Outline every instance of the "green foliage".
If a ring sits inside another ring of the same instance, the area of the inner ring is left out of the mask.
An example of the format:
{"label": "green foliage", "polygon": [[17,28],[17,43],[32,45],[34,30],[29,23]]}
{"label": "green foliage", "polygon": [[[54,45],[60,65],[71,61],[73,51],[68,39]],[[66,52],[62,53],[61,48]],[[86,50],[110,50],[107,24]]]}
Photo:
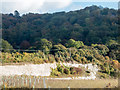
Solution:
{"label": "green foliage", "polygon": [[48,61],[51,63],[54,63],[55,61],[55,59],[53,55],[49,55],[48,57]]}
{"label": "green foliage", "polygon": [[67,68],[65,68],[64,71],[64,73],[69,75],[70,74],[70,70]]}
{"label": "green foliage", "polygon": [[[100,70],[101,72],[114,77],[117,75],[118,67],[119,62],[117,61],[120,59],[116,60],[117,59],[113,60],[115,58],[109,55],[113,55],[117,57],[119,53],[118,51],[119,49],[119,45],[113,44],[110,47],[109,45],[109,50],[107,46],[100,44],[92,44],[91,46],[87,46],[85,45],[78,49],[75,47],[67,48],[63,45],[61,44],[55,45],[54,44],[52,48],[52,43],[45,39],[42,39],[41,41],[41,45],[40,47],[45,50],[47,49],[45,48],[49,49],[50,53],[48,53],[44,51],[39,50],[39,51],[31,53],[30,52],[26,53],[28,52],[6,52],[4,51],[0,57],[3,63],[21,63],[25,62],[37,64],[48,63],[61,62],[72,62],[85,64],[88,63],[97,64],[101,70]],[[54,71],[53,69],[52,75],[58,76],[61,75],[66,74],[64,75],[74,74],[78,74],[80,72],[81,74],[81,70],[77,68],[71,67],[61,66],[60,63]],[[12,49],[11,45],[6,41],[4,39],[2,44],[5,46],[5,51],[6,47]],[[100,75],[105,78],[106,76],[104,75]],[[75,42],[77,41],[73,40],[71,41],[75,41]]]}
{"label": "green foliage", "polygon": [[61,75],[61,73],[55,69],[52,69],[51,76],[57,76]]}
{"label": "green foliage", "polygon": [[73,39],[72,39],[68,40],[68,42],[66,43],[66,47],[70,48],[71,47],[79,48],[85,45],[84,44],[82,41],[76,41]]}
{"label": "green foliage", "polygon": [[[3,52],[10,52],[10,51],[13,51],[11,49],[13,49],[12,45],[7,42],[7,41],[2,39],[2,44],[1,45],[2,45]],[[10,49],[10,50],[9,50]]]}
{"label": "green foliage", "polygon": [[[70,70],[69,67],[68,67],[64,65],[57,64],[57,68],[53,69],[52,70],[51,75],[53,76],[59,76],[61,73],[62,75],[65,74],[70,74]],[[59,74],[59,75],[58,75],[58,74]]]}
{"label": "green foliage", "polygon": [[52,43],[46,39],[42,39],[36,43],[37,47],[37,49],[44,50],[42,51],[49,52],[52,47]]}
{"label": "green foliage", "polygon": [[105,73],[99,73],[101,79],[102,78],[108,78],[108,75]]}
{"label": "green foliage", "polygon": [[74,47],[75,43],[75,40],[73,39],[72,39],[68,40],[68,42],[66,43],[66,47]]}
{"label": "green foliage", "polygon": [[106,42],[106,46],[111,46],[113,44],[118,44],[117,41],[114,40],[110,40]]}
{"label": "green foliage", "polygon": [[77,54],[76,53],[73,59],[79,62],[80,62],[79,59],[80,61],[80,56]]}
{"label": "green foliage", "polygon": [[78,74],[79,76],[82,72],[82,69],[81,68],[71,67],[66,66],[63,64],[64,65],[58,64],[57,63],[57,68],[53,69],[52,68],[51,76],[55,76],[64,75],[71,75],[69,74],[73,75]]}
{"label": "green foliage", "polygon": [[66,47],[61,44],[57,44],[59,45],[54,45],[52,48],[51,54],[52,52],[54,54],[60,52],[58,51],[65,52],[66,51]]}
{"label": "green foliage", "polygon": [[103,56],[107,55],[107,54],[109,51],[108,47],[104,45],[99,45],[101,44],[97,45],[93,48],[97,48],[100,54],[105,55]]}
{"label": "green foliage", "polygon": [[44,62],[42,58],[35,57],[31,60],[35,63],[33,64],[43,64]]}
{"label": "green foliage", "polygon": [[118,60],[120,63],[120,55],[119,57],[120,53],[120,44],[111,44],[113,45],[109,46],[110,52],[109,53],[109,57],[115,60]]}
{"label": "green foliage", "polygon": [[57,70],[62,73],[64,73],[64,69],[65,67],[60,65],[59,63],[57,66]]}
{"label": "green foliage", "polygon": [[[83,41],[85,45],[90,45],[94,43],[103,44],[110,40],[117,40],[118,36],[119,38],[118,27],[118,19],[117,10],[105,8],[102,9],[96,6],[91,6],[80,10],[67,12],[59,12],[51,14],[48,13],[44,14],[37,14],[31,13],[20,16],[18,11],[15,11],[15,15],[6,14],[2,14],[3,25],[2,29],[3,27],[3,39],[7,40],[10,44],[11,43],[14,48],[20,47],[21,43],[26,40],[27,41],[30,43],[30,47],[37,47],[37,46],[36,42],[39,41],[38,39],[46,38],[53,42],[55,44],[61,43],[63,44],[68,40],[72,38],[72,39]],[[78,48],[83,44],[82,42],[75,42],[72,46],[72,42],[70,45],[70,46]],[[45,46],[43,49],[46,48]]]}
{"label": "green foliage", "polygon": [[91,46],[95,47],[99,44],[91,44]]}

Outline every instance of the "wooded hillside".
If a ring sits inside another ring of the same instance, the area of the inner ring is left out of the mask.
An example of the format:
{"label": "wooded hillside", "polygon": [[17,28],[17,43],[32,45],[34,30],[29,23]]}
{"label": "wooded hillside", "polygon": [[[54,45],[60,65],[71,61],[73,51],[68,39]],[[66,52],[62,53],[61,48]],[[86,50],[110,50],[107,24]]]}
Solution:
{"label": "wooded hillside", "polygon": [[[117,10],[107,8],[103,8],[96,6],[91,6],[80,10],[67,12],[59,12],[51,14],[48,13],[44,14],[37,14],[31,13],[20,16],[18,11],[15,11],[15,14],[4,14],[2,15],[3,23],[3,39],[6,40],[15,48],[27,49],[31,47],[35,47],[37,50],[38,42],[41,40],[39,39],[45,38],[50,41],[54,44],[56,44],[60,43],[64,45],[70,39],[72,39],[82,41],[85,45],[98,44],[104,44],[110,40],[114,40],[116,41],[119,35],[118,30],[118,23]],[[26,48],[25,46],[26,44]]]}

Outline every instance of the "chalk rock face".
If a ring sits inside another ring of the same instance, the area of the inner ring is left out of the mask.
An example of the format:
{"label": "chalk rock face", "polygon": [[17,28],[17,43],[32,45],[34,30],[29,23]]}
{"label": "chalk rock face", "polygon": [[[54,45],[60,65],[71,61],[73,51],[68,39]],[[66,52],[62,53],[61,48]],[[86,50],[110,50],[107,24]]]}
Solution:
{"label": "chalk rock face", "polygon": [[0,66],[0,76],[3,76],[1,75],[6,76],[13,75],[11,76],[18,75],[26,75],[41,76],[49,76],[51,71],[51,68],[56,68],[56,64],[55,63],[53,64],[41,64],[37,65],[39,64],[33,65],[35,64],[21,65],[15,65],[17,66],[14,65]]}
{"label": "chalk rock face", "polygon": [[[10,76],[19,75],[26,75],[41,76],[50,76],[51,70],[52,67],[53,69],[57,67],[56,63],[51,63],[53,64],[49,63],[44,63],[46,64],[34,64],[20,65],[12,65],[0,66],[0,76],[8,76],[12,75]],[[66,66],[75,67],[83,67],[89,70],[90,72],[90,76],[84,77],[85,76],[81,77],[72,77],[74,78],[69,77],[65,78],[60,78],[65,80],[74,79],[87,79],[85,80],[91,79],[95,79],[96,77],[96,73],[98,70],[97,65],[94,65],[94,66],[91,64],[78,64],[64,63],[60,63],[66,65]]]}

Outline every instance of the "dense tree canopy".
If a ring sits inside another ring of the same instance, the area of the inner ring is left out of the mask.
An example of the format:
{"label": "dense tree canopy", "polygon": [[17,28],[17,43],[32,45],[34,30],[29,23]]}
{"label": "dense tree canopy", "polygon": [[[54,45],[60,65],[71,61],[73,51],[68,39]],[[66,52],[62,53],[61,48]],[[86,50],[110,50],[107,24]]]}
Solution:
{"label": "dense tree canopy", "polygon": [[[26,40],[28,46],[34,47],[36,48],[37,46],[36,41],[37,43],[40,39],[45,38],[50,41],[54,44],[56,44],[60,43],[64,45],[71,38],[77,41],[82,41],[85,43],[83,44],[89,45],[97,43],[98,44],[104,44],[108,41],[110,40],[114,40],[116,41],[119,36],[118,29],[118,23],[117,10],[113,9],[106,8],[102,8],[95,6],[91,6],[80,10],[67,12],[59,12],[51,14],[48,13],[44,14],[37,14],[31,13],[20,16],[18,11],[15,11],[15,15],[9,14],[4,14],[2,15],[3,23],[3,39],[8,41],[14,48],[22,47]],[[80,47],[76,44],[77,46],[78,49]],[[81,43],[82,42],[78,42],[76,43]]]}

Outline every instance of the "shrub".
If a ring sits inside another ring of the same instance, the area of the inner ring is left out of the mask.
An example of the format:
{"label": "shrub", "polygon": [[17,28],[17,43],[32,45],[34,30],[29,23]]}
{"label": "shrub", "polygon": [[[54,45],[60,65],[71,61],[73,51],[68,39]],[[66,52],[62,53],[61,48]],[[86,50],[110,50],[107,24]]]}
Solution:
{"label": "shrub", "polygon": [[108,75],[104,73],[100,73],[100,77],[103,78],[107,78],[108,76]]}
{"label": "shrub", "polygon": [[53,69],[52,70],[51,76],[52,75],[56,75],[57,77],[58,72],[62,75],[67,74],[65,75],[73,74],[71,75],[75,74],[79,74],[79,75],[82,73],[82,69],[81,68],[73,67],[68,67],[64,65],[57,64],[57,68]]}
{"label": "shrub", "polygon": [[83,56],[81,60],[83,64],[88,60],[84,57]]}
{"label": "shrub", "polygon": [[109,51],[108,47],[104,45],[100,45],[100,44],[94,47],[97,48],[99,51],[99,53],[105,56]]}
{"label": "shrub", "polygon": [[81,57],[77,54],[75,54],[73,59],[78,62],[79,62],[80,58]]}
{"label": "shrub", "polygon": [[64,72],[64,66],[61,66],[59,63],[57,66],[57,70],[63,74]]}
{"label": "shrub", "polygon": [[85,54],[84,50],[80,49],[78,51],[80,56],[85,56]]}
{"label": "shrub", "polygon": [[[0,39],[0,48],[4,49],[2,50],[3,52],[10,52],[11,50],[8,49],[13,49],[12,45],[8,41],[2,39],[2,40]],[[3,41],[1,42],[1,41]],[[2,47],[1,47],[2,46]]]}
{"label": "shrub", "polygon": [[45,61],[44,59],[45,63],[49,63],[49,62],[46,58]]}
{"label": "shrub", "polygon": [[60,62],[60,58],[59,57],[55,57],[56,62]]}
{"label": "shrub", "polygon": [[91,60],[89,61],[92,62],[93,58],[92,56],[87,56],[87,60]]}
{"label": "shrub", "polygon": [[35,63],[33,64],[40,64],[44,63],[43,59],[42,58],[34,57],[32,61]]}
{"label": "shrub", "polygon": [[70,74],[70,70],[67,68],[65,68],[64,71],[65,74]]}
{"label": "shrub", "polygon": [[70,73],[77,74],[81,74],[82,73],[82,69],[80,68],[75,67],[71,67],[70,71],[72,72]]}
{"label": "shrub", "polygon": [[53,49],[52,53],[55,53],[59,51],[64,52],[66,51],[66,47],[61,44],[57,44],[59,45],[55,45],[51,48]]}
{"label": "shrub", "polygon": [[70,67],[70,74],[76,74],[76,70],[75,72],[74,67]]}
{"label": "shrub", "polygon": [[105,56],[106,61],[107,60],[110,60],[109,56]]}
{"label": "shrub", "polygon": [[48,55],[48,59],[50,63],[54,63],[55,59],[54,56],[50,55],[49,57]]}
{"label": "shrub", "polygon": [[54,76],[60,76],[62,74],[55,69],[52,69],[51,75]]}
{"label": "shrub", "polygon": [[82,41],[76,41],[73,39],[69,39],[67,43],[66,42],[66,47],[70,48],[71,47],[79,48],[85,45],[84,44]]}

